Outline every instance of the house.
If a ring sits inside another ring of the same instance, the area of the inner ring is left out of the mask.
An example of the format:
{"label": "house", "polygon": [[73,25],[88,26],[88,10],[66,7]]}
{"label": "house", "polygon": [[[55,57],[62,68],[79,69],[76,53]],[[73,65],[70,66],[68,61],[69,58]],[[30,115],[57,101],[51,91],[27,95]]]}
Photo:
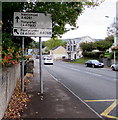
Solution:
{"label": "house", "polygon": [[91,42],[95,42],[95,39],[92,39],[92,38],[88,36],[83,36],[85,37],[82,37],[70,39],[67,40],[67,46],[66,47],[68,56],[66,57],[71,60],[77,59],[81,57],[82,57],[82,51],[80,47],[80,44],[84,42],[88,42],[86,43]]}
{"label": "house", "polygon": [[67,56],[67,52],[65,48],[61,46],[56,46],[56,47],[51,50],[50,49],[50,54],[54,60],[61,59],[64,57],[66,58]]}

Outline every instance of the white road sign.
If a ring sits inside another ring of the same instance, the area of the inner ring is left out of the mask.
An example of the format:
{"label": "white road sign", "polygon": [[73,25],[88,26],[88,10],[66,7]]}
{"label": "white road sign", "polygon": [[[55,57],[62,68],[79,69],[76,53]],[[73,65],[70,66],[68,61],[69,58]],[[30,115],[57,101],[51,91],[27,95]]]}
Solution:
{"label": "white road sign", "polygon": [[40,36],[46,37],[44,36],[48,37],[48,36],[50,37],[52,33],[52,23],[51,16],[50,14],[38,13],[34,13],[18,12],[14,12],[14,21],[13,28],[14,26],[13,32],[14,36],[34,36],[35,38],[35,36],[39,37],[37,36],[42,37]]}
{"label": "white road sign", "polygon": [[14,36],[30,36],[35,37],[33,36],[38,37],[40,36],[41,37],[51,37],[52,33],[52,29],[32,29],[18,28],[14,28],[13,31]]}

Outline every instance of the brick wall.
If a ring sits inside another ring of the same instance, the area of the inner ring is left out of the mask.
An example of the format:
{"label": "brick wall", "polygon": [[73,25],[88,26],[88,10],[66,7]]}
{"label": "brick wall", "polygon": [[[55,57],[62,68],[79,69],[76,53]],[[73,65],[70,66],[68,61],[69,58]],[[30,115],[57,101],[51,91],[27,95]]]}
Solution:
{"label": "brick wall", "polygon": [[18,80],[20,77],[20,64],[18,64],[11,67],[6,68],[8,69],[3,69],[1,73],[0,74],[0,118],[1,120],[7,107],[12,95],[14,90],[16,86],[16,84]]}

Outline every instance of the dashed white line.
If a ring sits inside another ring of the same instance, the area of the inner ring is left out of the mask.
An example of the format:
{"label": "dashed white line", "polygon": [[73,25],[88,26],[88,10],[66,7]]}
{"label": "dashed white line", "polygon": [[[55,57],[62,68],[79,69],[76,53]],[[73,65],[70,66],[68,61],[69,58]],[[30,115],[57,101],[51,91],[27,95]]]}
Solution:
{"label": "dashed white line", "polygon": [[90,74],[96,76],[102,76],[102,75],[94,73],[89,72],[85,72],[85,73]]}
{"label": "dashed white line", "polygon": [[81,71],[79,69],[71,68],[70,69],[77,71]]}

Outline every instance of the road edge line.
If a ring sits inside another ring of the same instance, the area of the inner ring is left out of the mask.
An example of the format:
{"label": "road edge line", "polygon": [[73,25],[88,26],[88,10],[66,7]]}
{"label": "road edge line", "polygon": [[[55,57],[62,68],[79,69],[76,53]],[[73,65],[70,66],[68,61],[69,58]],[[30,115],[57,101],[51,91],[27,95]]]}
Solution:
{"label": "road edge line", "polygon": [[54,76],[46,69],[50,75],[51,75],[53,79],[62,85],[72,94],[84,104],[90,109],[99,117],[103,119],[103,117],[101,116],[92,108],[79,97],[71,90],[61,82]]}

